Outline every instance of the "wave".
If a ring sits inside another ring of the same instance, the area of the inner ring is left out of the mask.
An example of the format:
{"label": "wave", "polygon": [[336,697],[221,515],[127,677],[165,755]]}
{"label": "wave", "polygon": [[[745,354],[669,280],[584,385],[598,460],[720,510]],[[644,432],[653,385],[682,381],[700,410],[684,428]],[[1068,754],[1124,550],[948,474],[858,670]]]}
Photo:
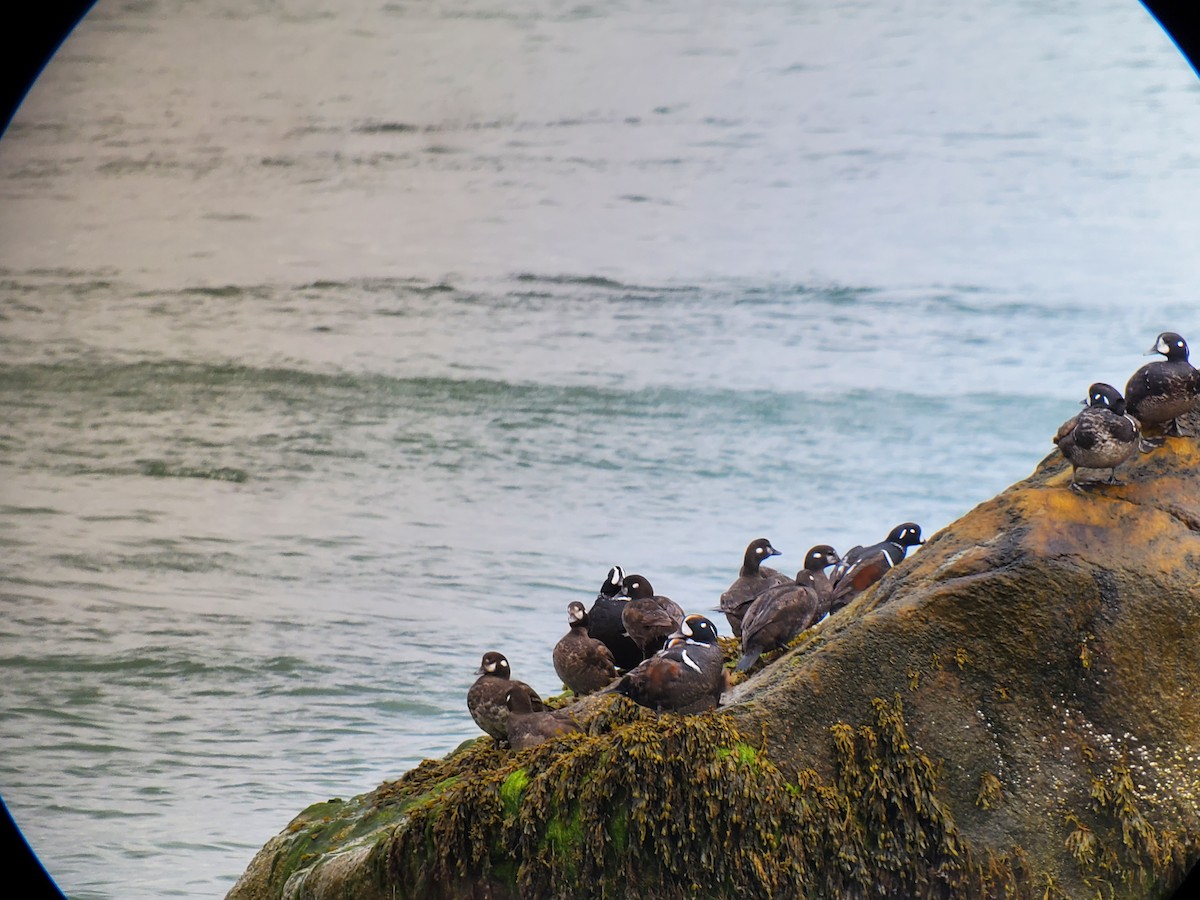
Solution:
{"label": "wave", "polygon": [[[530,410],[567,410],[586,415],[640,415],[650,411],[697,409],[744,411],[752,418],[773,417],[799,405],[817,403],[827,409],[846,404],[874,406],[880,404],[918,405],[984,402],[1021,403],[1037,399],[1000,392],[977,392],[946,396],[935,391],[895,390],[882,394],[857,388],[816,393],[798,389],[740,389],[727,387],[643,386],[630,388],[493,379],[434,376],[401,377],[371,372],[318,371],[285,367],[259,367],[227,363],[212,364],[175,360],[88,364],[80,361],[0,365],[0,394],[11,407],[38,406],[36,394],[59,400],[74,397],[124,401],[120,404],[156,412],[164,399],[193,392],[207,396],[206,406],[234,400],[234,407],[274,402],[290,408],[297,399],[319,411],[323,401],[337,395],[366,409],[380,404],[409,409],[440,409],[450,414],[477,408],[520,408]],[[155,459],[143,460],[144,474],[160,477],[194,477],[240,480],[240,473],[218,468],[194,471],[174,469]]]}
{"label": "wave", "polygon": [[165,460],[138,460],[142,474],[153,477],[168,478],[195,478],[242,483],[250,477],[244,469],[232,467],[221,467],[209,468],[173,465]]}
{"label": "wave", "polygon": [[522,272],[512,276],[512,280],[520,284],[535,284],[551,286],[598,288],[609,291],[648,293],[660,293],[668,295],[698,293],[700,288],[694,285],[644,285],[619,281],[605,276],[595,275],[561,274],[540,274],[528,272]]}
{"label": "wave", "polygon": [[[269,303],[272,314],[287,314],[320,298],[332,313],[355,308],[363,297],[436,302],[503,309],[515,302],[543,299],[556,305],[607,302],[685,306],[724,321],[735,332],[763,327],[762,319],[736,317],[757,315],[757,307],[771,311],[774,328],[789,328],[789,322],[819,322],[823,312],[835,316],[857,311],[864,317],[885,316],[890,323],[902,309],[906,317],[959,327],[973,319],[1006,322],[1014,317],[1038,321],[1078,316],[1084,302],[1076,298],[1031,298],[1022,292],[976,284],[869,285],[816,280],[803,282],[740,278],[710,278],[701,283],[641,282],[593,272],[543,272],[524,270],[479,284],[406,276],[368,276],[285,284],[264,283],[192,285],[168,292],[135,290],[109,277],[113,272],[63,269],[0,270],[0,284],[15,297],[40,296],[54,280],[56,289],[91,302],[95,294],[108,294],[119,304],[124,297],[155,300],[144,314],[174,315],[178,309],[168,297],[229,302],[231,311],[240,311],[239,301]],[[367,315],[406,316],[412,311],[439,308],[374,302],[362,308]],[[220,315],[221,306],[215,306],[205,315]],[[144,304],[139,303],[131,311],[136,315]]]}

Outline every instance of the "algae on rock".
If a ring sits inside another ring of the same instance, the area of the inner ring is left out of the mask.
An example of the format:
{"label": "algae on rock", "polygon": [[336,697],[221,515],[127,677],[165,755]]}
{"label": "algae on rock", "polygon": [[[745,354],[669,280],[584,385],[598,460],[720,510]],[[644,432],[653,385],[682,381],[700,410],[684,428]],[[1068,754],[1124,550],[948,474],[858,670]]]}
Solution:
{"label": "algae on rock", "polygon": [[1123,486],[1095,486],[1082,496],[1066,489],[1069,468],[1055,452],[1032,475],[953,523],[846,608],[794,642],[794,648],[733,689],[718,712],[695,716],[655,715],[617,696],[587,696],[575,708],[586,730],[520,753],[497,750],[483,737],[362,797],[312,806],[262,849],[229,896],[234,899],[343,897],[691,897],[695,896],[1116,897],[1166,896],[1200,857],[1200,591],[1200,448],[1195,438],[1174,438],[1122,467]]}

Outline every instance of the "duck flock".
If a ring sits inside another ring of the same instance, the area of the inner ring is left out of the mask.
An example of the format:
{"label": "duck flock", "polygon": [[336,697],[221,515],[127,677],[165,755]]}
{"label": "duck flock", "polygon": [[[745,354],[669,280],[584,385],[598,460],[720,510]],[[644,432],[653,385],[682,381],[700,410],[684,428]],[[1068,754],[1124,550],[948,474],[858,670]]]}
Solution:
{"label": "duck flock", "polygon": [[[611,567],[590,610],[576,600],[567,606],[569,630],[553,647],[553,667],[567,689],[579,696],[603,691],[621,694],[658,712],[695,713],[715,708],[730,683],[715,624],[703,614],[688,614],[670,598],[656,594],[648,578]],[[802,569],[792,578],[762,564],[779,553],[766,538],[755,539],[746,547],[738,577],[721,596],[717,610],[725,615],[734,637],[740,638],[742,655],[734,670],[742,673],[753,667],[764,653],[780,649],[813,624],[838,611],[903,559],[908,549],[923,543],[920,526],[910,521],[895,527],[882,542],[855,547],[840,557],[831,545],[817,545],[807,552]],[[1091,384],[1083,411],[1062,424],[1053,440],[1073,471],[1068,487],[1080,493],[1099,483],[1115,484],[1115,469],[1138,452],[1148,452],[1171,436],[1183,436],[1177,420],[1200,401],[1200,372],[1189,363],[1187,342],[1175,332],[1163,332],[1148,353],[1166,357],[1139,368],[1128,380],[1124,396],[1108,383]],[[468,710],[483,732],[518,751],[579,728],[568,708],[549,710],[531,686],[511,677],[510,665],[503,653],[486,652],[467,697]],[[1109,469],[1107,481],[1079,481],[1078,469]]]}

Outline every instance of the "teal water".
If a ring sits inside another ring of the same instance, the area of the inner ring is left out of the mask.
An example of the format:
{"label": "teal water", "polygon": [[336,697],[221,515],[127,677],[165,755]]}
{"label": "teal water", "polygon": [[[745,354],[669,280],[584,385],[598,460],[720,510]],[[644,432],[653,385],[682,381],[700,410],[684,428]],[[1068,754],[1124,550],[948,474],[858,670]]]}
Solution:
{"label": "teal water", "polygon": [[476,734],[464,698],[483,651],[498,648],[539,691],[558,689],[549,656],[571,599],[590,599],[612,563],[641,572],[688,609],[707,611],[734,576],[747,540],[767,534],[796,568],[810,545],[871,543],[908,518],[932,533],[1033,469],[1094,379],[1123,385],[1160,329],[1198,335],[1200,84],[1137,3],[966,10],[957,5],[753,3],[738,11],[688,5],[436,4],[120,5],[101,2],[45,74],[0,145],[0,548],[0,791],[46,866],[72,898],[223,895],[260,846],[309,802],[361,793]]}

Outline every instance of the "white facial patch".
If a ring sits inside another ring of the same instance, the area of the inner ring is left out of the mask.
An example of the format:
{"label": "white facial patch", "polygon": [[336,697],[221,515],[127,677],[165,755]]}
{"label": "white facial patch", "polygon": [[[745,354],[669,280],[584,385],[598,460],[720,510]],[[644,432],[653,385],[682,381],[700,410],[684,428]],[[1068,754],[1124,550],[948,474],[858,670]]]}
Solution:
{"label": "white facial patch", "polygon": [[685,664],[698,673],[702,673],[701,669],[689,656],[686,649],[681,654],[682,660]]}
{"label": "white facial patch", "polygon": [[693,636],[693,632],[686,618],[685,617],[680,626],[680,633],[689,638]]}
{"label": "white facial patch", "polygon": [[1156,346],[1156,351],[1160,353],[1165,354],[1168,352],[1169,348],[1168,344],[1164,339],[1160,337]]}

